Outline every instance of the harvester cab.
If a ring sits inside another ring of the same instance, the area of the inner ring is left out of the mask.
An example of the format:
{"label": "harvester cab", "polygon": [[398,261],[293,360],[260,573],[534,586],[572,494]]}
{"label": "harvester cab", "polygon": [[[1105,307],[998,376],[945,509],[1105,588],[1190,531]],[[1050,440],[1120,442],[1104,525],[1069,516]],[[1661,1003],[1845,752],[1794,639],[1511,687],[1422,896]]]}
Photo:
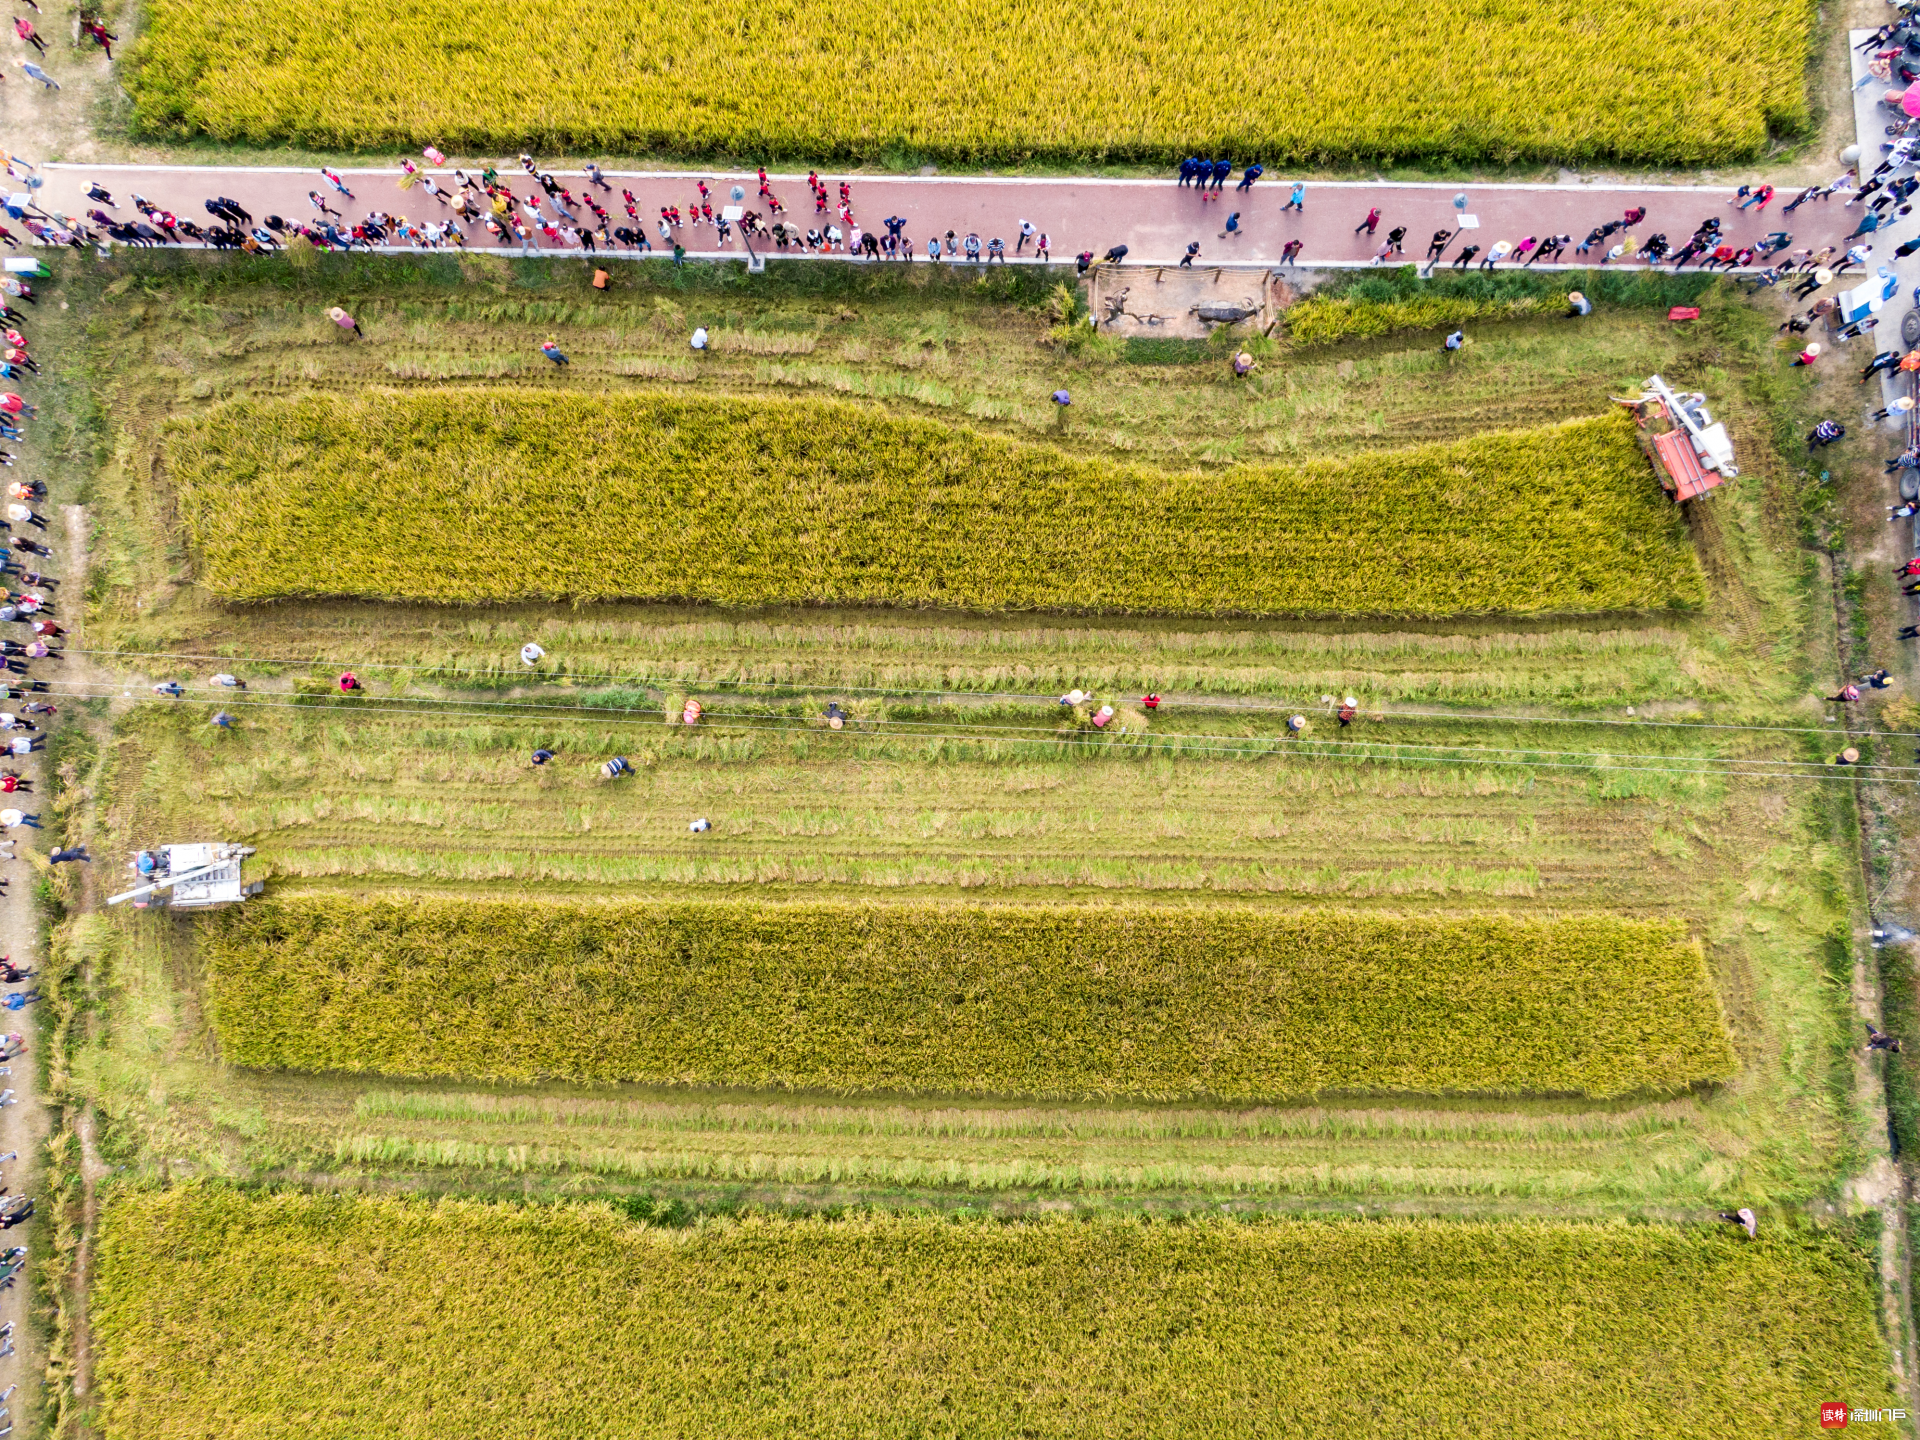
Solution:
{"label": "harvester cab", "polygon": [[240,902],[259,894],[265,882],[243,880],[242,860],[256,853],[252,847],[220,843],[171,844],[134,853],[128,868],[140,883],[132,889],[108,898],[109,906],[131,901],[138,908],[162,905],[175,909],[202,908]]}

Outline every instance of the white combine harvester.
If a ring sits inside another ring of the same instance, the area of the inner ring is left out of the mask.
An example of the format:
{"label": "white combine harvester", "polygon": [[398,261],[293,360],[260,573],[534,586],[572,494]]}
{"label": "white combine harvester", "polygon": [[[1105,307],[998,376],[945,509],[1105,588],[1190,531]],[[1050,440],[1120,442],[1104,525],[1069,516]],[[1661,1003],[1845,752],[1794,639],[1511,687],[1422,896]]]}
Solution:
{"label": "white combine harvester", "polygon": [[109,906],[133,900],[137,909],[160,904],[176,909],[201,908],[240,902],[262,892],[264,881],[245,882],[242,877],[242,859],[256,853],[252,847],[213,843],[167,845],[137,852],[128,867],[143,883],[133,889],[108,898]]}

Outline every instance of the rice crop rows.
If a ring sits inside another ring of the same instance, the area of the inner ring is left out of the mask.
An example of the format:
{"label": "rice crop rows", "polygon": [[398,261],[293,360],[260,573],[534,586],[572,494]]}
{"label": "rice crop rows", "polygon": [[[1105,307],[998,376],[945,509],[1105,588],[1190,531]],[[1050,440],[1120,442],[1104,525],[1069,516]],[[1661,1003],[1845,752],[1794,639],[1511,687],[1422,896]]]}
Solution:
{"label": "rice crop rows", "polygon": [[1186,5],[1144,11],[1117,25],[1105,13],[1059,1],[970,0],[954,6],[766,10],[742,0],[384,0],[319,10],[287,0],[260,0],[243,26],[210,0],[152,0],[129,82],[139,130],[257,144],[359,149],[431,144],[490,155],[531,145],[630,154],[650,151],[883,161],[1167,160],[1192,148],[1268,162],[1381,157],[1698,164],[1759,155],[1771,133],[1798,133],[1810,120],[1804,78],[1814,12],[1806,0],[1609,0],[1563,11],[1512,0],[1441,0],[1420,12],[1417,83],[1381,83],[1381,48],[1403,40],[1404,12],[1382,0],[1337,0],[1302,10]]}
{"label": "rice crop rows", "polygon": [[217,1436],[568,1437],[621,1434],[750,1437],[932,1435],[1485,1436],[1493,1407],[1501,1435],[1616,1438],[1660,1428],[1715,1437],[1810,1432],[1823,1400],[1891,1404],[1869,1256],[1844,1236],[1779,1228],[1752,1244],[1727,1227],[1392,1221],[1144,1222],[1118,1219],[956,1223],[935,1217],[718,1221],[678,1230],[641,1224],[599,1205],[522,1206],[195,1187],[114,1193],[105,1204],[94,1303],[98,1432],[111,1440]]}
{"label": "rice crop rows", "polygon": [[223,600],[345,596],[466,603],[538,598],[680,599],[733,605],[830,603],[1175,614],[1559,612],[1689,608],[1704,600],[1704,582],[1682,520],[1662,495],[1623,415],[1337,461],[1183,474],[1074,458],[1054,449],[832,402],[446,389],[235,401],[170,431],[167,460],[207,586]]}
{"label": "rice crop rows", "polygon": [[715,903],[547,903],[296,898],[262,901],[210,918],[203,934],[210,1009],[224,1059],[245,1066],[477,1078],[620,1080],[757,1087],[1035,1096],[1258,1099],[1335,1092],[1577,1093],[1596,1097],[1676,1089],[1731,1076],[1738,1068],[1699,947],[1675,923],[1596,916],[1543,921],[1490,915],[1462,919],[1217,908]]}

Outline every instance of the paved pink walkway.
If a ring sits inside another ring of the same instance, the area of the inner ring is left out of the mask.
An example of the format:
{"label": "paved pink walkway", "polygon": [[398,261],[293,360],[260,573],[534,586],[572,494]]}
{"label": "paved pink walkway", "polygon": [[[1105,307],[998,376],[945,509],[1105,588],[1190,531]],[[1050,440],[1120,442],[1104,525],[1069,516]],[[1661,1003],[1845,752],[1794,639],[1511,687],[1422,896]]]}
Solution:
{"label": "paved pink walkway", "polygon": [[[878,233],[883,217],[901,215],[922,262],[930,235],[1002,237],[1012,257],[1022,218],[1049,234],[1055,262],[1125,243],[1128,263],[1177,264],[1190,240],[1201,242],[1198,264],[1278,265],[1285,242],[1302,239],[1301,265],[1366,264],[1390,228],[1405,224],[1407,256],[1419,262],[1435,230],[1456,227],[1455,184],[1310,183],[1303,213],[1285,213],[1290,185],[1284,174],[1263,177],[1250,192],[1234,192],[1238,172],[1217,201],[1165,181],[915,177],[861,178],[851,184],[854,222]],[[1640,205],[1649,213],[1632,231],[1639,240],[1660,231],[1677,249],[1705,217],[1719,214],[1729,243],[1750,242],[1778,228],[1791,232],[1795,248],[1837,243],[1857,224],[1862,207],[1846,208],[1839,199],[1808,202],[1791,216],[1781,212],[1791,194],[1779,194],[1764,210],[1738,211],[1731,206],[1732,187],[1568,185],[1466,186],[1467,214],[1479,221],[1447,251],[1446,264],[1468,243],[1479,243],[1483,257],[1496,241],[1517,242],[1529,234],[1569,233],[1576,244],[1594,227]],[[38,198],[49,209],[80,216],[93,207],[85,192],[96,181],[115,195],[119,216],[138,219],[128,197],[137,192],[183,218],[211,224],[201,202],[215,195],[230,196],[259,220],[272,212],[293,221],[313,216],[307,191],[318,188],[352,221],[375,207],[420,221],[446,219],[447,209],[419,188],[401,190],[396,169],[342,171],[356,201],[336,196],[316,170],[212,167],[49,166]],[[607,173],[614,193],[593,192],[620,225],[628,223],[618,191],[630,188],[656,248],[659,208],[696,200],[695,180],[708,180],[717,214],[733,184],[746,189],[745,205],[766,215],[754,175],[690,172]],[[804,176],[780,175],[771,185],[793,222],[818,224]],[[741,255],[738,231],[722,252],[712,228],[687,226],[677,236],[691,256]],[[541,193],[516,162],[497,167],[517,195]],[[1912,227],[1909,221],[1890,237],[1881,231],[1869,267],[1887,258]],[[1374,206],[1383,212],[1378,238],[1353,232]],[[470,249],[500,249],[485,232],[478,224],[467,227]],[[1227,216],[1238,209],[1242,234],[1220,238]],[[561,183],[578,193],[583,182],[577,172],[555,172]],[[1583,259],[1568,249],[1567,264],[1597,264],[1601,251]],[[821,172],[837,202],[839,176]]]}

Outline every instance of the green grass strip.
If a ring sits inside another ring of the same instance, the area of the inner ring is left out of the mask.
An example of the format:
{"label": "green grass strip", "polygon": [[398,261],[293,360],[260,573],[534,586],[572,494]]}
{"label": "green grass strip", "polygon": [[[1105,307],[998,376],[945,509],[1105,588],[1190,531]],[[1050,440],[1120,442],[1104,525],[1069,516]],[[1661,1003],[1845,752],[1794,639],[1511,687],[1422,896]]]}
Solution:
{"label": "green grass strip", "polygon": [[1578,1093],[1595,1097],[1675,1089],[1732,1075],[1737,1067],[1699,946],[1676,923],[1615,918],[1403,918],[1329,911],[886,904],[631,903],[573,905],[431,899],[376,901],[325,897],[256,902],[208,920],[204,938],[212,1012],[223,1056],[236,1065],[424,1076],[534,1078],[1054,1097],[1269,1098],[1332,1092]]}
{"label": "green grass strip", "polygon": [[1732,1228],[1422,1221],[952,1221],[930,1217],[713,1221],[682,1230],[642,1226],[602,1206],[523,1207],[465,1201],[290,1193],[261,1196],[200,1186],[114,1195],[105,1208],[93,1302],[99,1434],[114,1440],[231,1436],[531,1437],[660,1436],[782,1440],[858,1436],[1080,1437],[1105,1436],[1785,1436],[1816,1433],[1820,1403],[1893,1404],[1869,1258],[1841,1236],[1781,1229],[1752,1243]]}
{"label": "green grass strip", "polygon": [[734,605],[811,602],[1178,614],[1557,612],[1663,609],[1701,604],[1705,586],[1682,520],[1664,498],[1624,415],[1337,461],[1183,474],[1075,457],[1053,448],[835,402],[456,388],[239,400],[171,430],[167,457],[207,585],[228,601],[326,595],[489,603],[532,597],[678,599]]}
{"label": "green grass strip", "polygon": [[1308,345],[1486,320],[1510,320],[1532,315],[1564,315],[1569,292],[1578,290],[1600,305],[1657,308],[1695,304],[1710,293],[1724,294],[1729,287],[1710,274],[1668,274],[1656,271],[1537,272],[1518,265],[1495,271],[1442,271],[1423,279],[1412,264],[1381,270],[1362,270],[1337,273],[1283,313],[1286,334],[1298,344]]}

